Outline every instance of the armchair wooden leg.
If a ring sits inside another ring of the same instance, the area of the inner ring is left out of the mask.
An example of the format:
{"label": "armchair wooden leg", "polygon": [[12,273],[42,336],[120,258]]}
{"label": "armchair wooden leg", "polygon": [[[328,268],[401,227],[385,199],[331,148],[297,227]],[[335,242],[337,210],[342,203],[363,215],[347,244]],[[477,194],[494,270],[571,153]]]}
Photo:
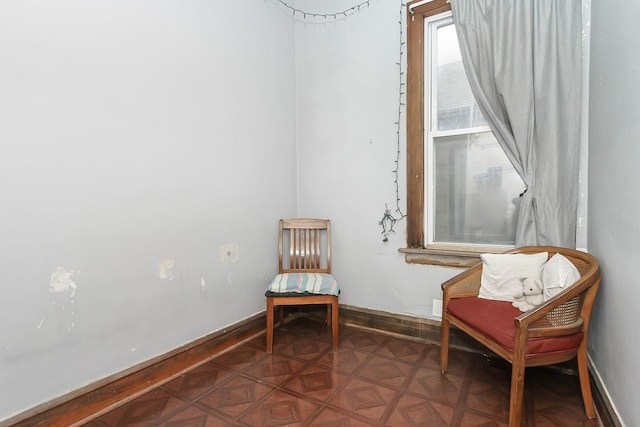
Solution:
{"label": "armchair wooden leg", "polygon": [[577,357],[579,376],[580,383],[584,406],[587,417],[592,418],[596,418],[589,376],[587,356],[587,348],[586,339],[584,339],[578,350]]}
{"label": "armchair wooden leg", "polygon": [[450,326],[448,321],[443,314],[442,318],[441,327],[441,356],[440,354],[441,372],[446,373],[448,369],[448,358],[449,336],[449,328]]}
{"label": "armchair wooden leg", "polygon": [[274,306],[272,298],[267,298],[266,321],[267,322],[266,329],[266,353],[271,355],[272,351],[273,340],[274,326]]}
{"label": "armchair wooden leg", "polygon": [[524,392],[524,379],[525,369],[524,356],[513,361],[512,372],[510,395],[509,418],[509,422],[508,423],[509,427],[520,427],[521,423]]}

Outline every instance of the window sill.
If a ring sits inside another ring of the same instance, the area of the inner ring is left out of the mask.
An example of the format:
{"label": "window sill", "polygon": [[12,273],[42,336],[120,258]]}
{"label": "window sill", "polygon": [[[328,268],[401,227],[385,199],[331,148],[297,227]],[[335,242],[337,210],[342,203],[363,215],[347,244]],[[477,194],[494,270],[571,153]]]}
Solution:
{"label": "window sill", "polygon": [[414,264],[435,265],[460,268],[468,268],[480,262],[480,254],[490,252],[502,252],[494,250],[496,248],[488,249],[477,248],[476,250],[469,250],[445,248],[422,249],[410,248],[400,248],[398,251],[405,254],[405,261],[410,264]]}

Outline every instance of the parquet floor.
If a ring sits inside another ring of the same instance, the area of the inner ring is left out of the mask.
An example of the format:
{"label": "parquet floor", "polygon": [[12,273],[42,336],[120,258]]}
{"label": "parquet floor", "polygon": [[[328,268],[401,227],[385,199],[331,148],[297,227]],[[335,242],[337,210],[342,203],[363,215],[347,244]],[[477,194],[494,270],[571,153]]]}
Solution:
{"label": "parquet floor", "polygon": [[[329,329],[323,324],[302,317],[276,329],[273,355],[266,355],[264,335],[242,344],[148,393],[90,422],[88,426],[283,426],[353,427],[376,426],[507,426],[510,365],[496,358],[454,350],[450,352],[449,373],[441,375],[439,365],[439,347],[345,326],[340,328],[340,351],[332,352]],[[531,368],[526,371],[524,426],[599,426],[598,420],[589,420],[584,413],[577,377],[547,368]]]}

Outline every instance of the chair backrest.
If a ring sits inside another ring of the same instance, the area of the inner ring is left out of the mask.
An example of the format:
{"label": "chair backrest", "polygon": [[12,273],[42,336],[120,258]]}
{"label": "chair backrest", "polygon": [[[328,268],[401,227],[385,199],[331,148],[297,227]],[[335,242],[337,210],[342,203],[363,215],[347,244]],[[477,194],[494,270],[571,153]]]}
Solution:
{"label": "chair backrest", "polygon": [[550,258],[557,253],[561,254],[575,265],[581,276],[579,280],[555,297],[564,300],[562,304],[553,309],[544,317],[531,325],[533,327],[561,326],[571,324],[581,319],[584,323],[584,330],[588,328],[590,316],[601,279],[601,273],[598,260],[591,254],[572,249],[556,247],[533,246],[515,249],[510,253],[523,253],[548,252]]}
{"label": "chair backrest", "polygon": [[281,219],[279,229],[279,273],[299,272],[301,271],[319,273],[331,273],[331,238],[330,221],[325,219],[298,218],[296,219]]}

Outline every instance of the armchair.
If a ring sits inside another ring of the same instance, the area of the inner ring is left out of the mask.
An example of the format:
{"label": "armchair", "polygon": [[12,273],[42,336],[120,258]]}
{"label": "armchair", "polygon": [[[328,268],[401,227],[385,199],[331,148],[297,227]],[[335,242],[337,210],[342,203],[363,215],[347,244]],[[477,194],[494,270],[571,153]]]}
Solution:
{"label": "armchair", "polygon": [[479,263],[442,284],[443,296],[443,313],[441,329],[441,369],[444,374],[448,368],[448,353],[450,324],[458,328],[499,356],[512,364],[509,416],[509,427],[521,426],[525,367],[550,365],[577,358],[580,385],[586,414],[590,418],[595,418],[595,414],[587,364],[587,338],[591,311],[601,280],[598,260],[590,254],[571,249],[545,246],[517,248],[509,253],[529,254],[547,252],[549,257],[559,252],[574,264],[580,274],[580,279],[538,306],[524,313],[512,306],[511,302],[477,298],[480,288],[483,264]]}

